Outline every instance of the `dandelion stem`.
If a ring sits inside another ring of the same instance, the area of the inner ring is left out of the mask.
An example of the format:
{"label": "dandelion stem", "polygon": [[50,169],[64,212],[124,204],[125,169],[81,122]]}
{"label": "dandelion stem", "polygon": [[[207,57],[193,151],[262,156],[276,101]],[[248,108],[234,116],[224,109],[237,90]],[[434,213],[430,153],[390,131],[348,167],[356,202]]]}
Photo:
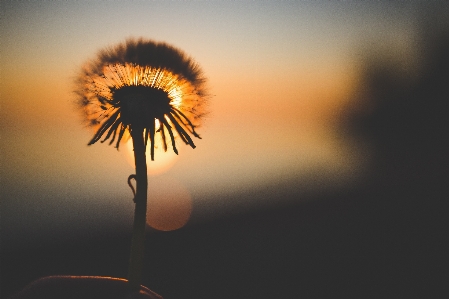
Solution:
{"label": "dandelion stem", "polygon": [[131,130],[131,135],[133,142],[136,173],[136,184],[135,207],[133,230],[129,269],[128,278],[130,290],[134,291],[139,289],[141,284],[144,259],[145,232],[146,222],[147,196],[148,183],[147,178],[147,170],[145,150],[144,132],[144,128],[133,128]]}

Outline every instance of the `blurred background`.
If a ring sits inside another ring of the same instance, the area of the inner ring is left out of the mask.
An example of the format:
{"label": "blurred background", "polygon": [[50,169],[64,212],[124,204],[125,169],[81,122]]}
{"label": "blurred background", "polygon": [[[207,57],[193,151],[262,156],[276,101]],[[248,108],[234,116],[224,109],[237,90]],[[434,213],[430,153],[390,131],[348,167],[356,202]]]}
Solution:
{"label": "blurred background", "polygon": [[156,153],[156,162],[149,162],[149,209],[144,284],[166,298],[336,298],[419,298],[444,297],[448,276],[447,240],[448,159],[449,5],[443,2],[229,2],[192,2],[132,1],[84,2],[2,1],[0,24],[1,259],[1,295],[6,298],[36,278],[49,275],[94,275],[126,277],[134,204],[126,180],[134,171],[129,146],[117,150],[105,144],[86,145],[94,133],[83,127],[81,116],[74,103],[74,80],[84,63],[101,49],[135,36],[170,43],[191,55],[204,69],[211,95],[196,149],[181,146],[179,157],[171,153]]}

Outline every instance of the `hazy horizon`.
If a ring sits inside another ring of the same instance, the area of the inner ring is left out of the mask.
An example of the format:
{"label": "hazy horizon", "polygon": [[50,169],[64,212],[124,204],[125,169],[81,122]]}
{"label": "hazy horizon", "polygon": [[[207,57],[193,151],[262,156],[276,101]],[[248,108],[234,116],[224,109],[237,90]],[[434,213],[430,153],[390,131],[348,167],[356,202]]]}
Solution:
{"label": "hazy horizon", "polygon": [[[420,6],[416,3],[396,3],[246,2],[25,2],[5,1],[1,8],[1,54],[2,215],[3,223],[16,230],[51,230],[52,226],[68,228],[86,227],[95,222],[105,226],[132,222],[133,198],[125,179],[134,171],[124,148],[118,152],[106,144],[86,146],[93,133],[83,127],[81,118],[74,105],[73,79],[84,63],[104,47],[122,42],[130,37],[142,37],[166,42],[182,49],[199,63],[205,72],[211,96],[209,106],[210,112],[199,132],[203,139],[196,142],[198,148],[181,147],[179,156],[166,172],[149,178],[156,194],[163,194],[175,186],[189,193],[189,200],[197,203],[203,201],[214,211],[214,199],[258,190],[261,186],[292,183],[292,187],[319,191],[323,182],[330,188],[338,188],[359,176],[364,155],[356,150],[335,127],[339,112],[350,99],[357,85],[362,50],[371,47],[388,48],[399,56],[412,58]],[[227,203],[216,204],[218,211]]]}

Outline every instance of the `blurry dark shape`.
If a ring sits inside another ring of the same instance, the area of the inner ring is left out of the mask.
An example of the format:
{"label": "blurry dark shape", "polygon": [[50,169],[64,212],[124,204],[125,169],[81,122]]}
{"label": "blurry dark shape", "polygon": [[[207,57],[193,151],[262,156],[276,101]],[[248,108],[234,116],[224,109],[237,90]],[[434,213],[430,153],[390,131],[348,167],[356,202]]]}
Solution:
{"label": "blurry dark shape", "polygon": [[128,285],[127,280],[107,277],[89,276],[49,276],[34,281],[28,285],[19,293],[10,298],[13,299],[47,299],[60,298],[83,299],[96,299],[100,298],[109,299],[162,299],[162,297],[145,287],[141,286],[139,290],[133,293],[128,293]]}
{"label": "blurry dark shape", "polygon": [[[391,59],[391,53],[373,57],[368,52],[361,78],[362,83],[343,119],[345,127],[352,137],[369,145],[367,155],[370,160],[365,183],[357,187],[351,197],[359,202],[352,205],[360,216],[354,216],[353,224],[359,227],[347,231],[358,232],[357,249],[367,247],[361,255],[367,262],[363,264],[363,275],[378,283],[366,283],[365,290],[370,290],[366,294],[375,294],[378,298],[386,296],[392,298],[404,296],[409,298],[434,297],[446,297],[448,259],[447,252],[448,223],[447,219],[449,190],[449,22],[441,23],[427,20],[420,25],[416,40],[416,56],[406,58],[415,59],[412,69],[402,68],[400,63]],[[368,276],[365,271],[372,271]]]}
{"label": "blurry dark shape", "polygon": [[432,26],[422,28],[417,43],[418,49],[416,69],[410,72],[400,68],[400,64],[392,63],[387,57],[368,57],[362,76],[362,83],[353,105],[346,116],[346,127],[352,135],[369,143],[373,150],[372,170],[383,177],[384,182],[393,179],[395,183],[404,182],[421,184],[425,183],[440,182],[448,172],[449,162],[448,149],[449,123],[449,27]]}

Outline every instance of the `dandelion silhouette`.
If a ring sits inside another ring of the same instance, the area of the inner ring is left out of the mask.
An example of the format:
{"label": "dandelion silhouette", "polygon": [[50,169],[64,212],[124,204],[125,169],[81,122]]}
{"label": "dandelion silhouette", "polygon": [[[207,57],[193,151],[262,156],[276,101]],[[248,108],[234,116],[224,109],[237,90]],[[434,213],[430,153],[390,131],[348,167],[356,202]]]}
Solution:
{"label": "dandelion silhouette", "polygon": [[146,216],[147,194],[148,183],[147,178],[146,149],[149,140],[151,160],[154,160],[155,135],[160,133],[163,147],[167,151],[167,142],[170,142],[173,151],[178,154],[176,143],[177,138],[181,139],[186,145],[196,148],[191,136],[200,138],[195,129],[199,126],[201,118],[204,114],[205,92],[205,79],[198,64],[180,50],[166,44],[142,39],[137,40],[129,39],[124,43],[100,51],[95,59],[87,63],[77,81],[78,104],[83,112],[87,125],[94,128],[95,133],[89,144],[108,141],[118,149],[122,141],[131,137],[133,143],[136,173],[129,178],[136,178],[135,209],[133,233],[128,281],[132,290],[140,287],[143,262]]}

